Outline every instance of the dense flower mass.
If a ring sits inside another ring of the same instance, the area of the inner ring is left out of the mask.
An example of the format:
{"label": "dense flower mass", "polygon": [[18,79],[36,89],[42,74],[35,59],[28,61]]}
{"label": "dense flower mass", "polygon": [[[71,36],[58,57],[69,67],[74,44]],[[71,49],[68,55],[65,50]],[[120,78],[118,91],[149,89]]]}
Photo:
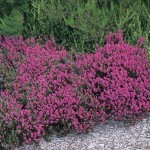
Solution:
{"label": "dense flower mass", "polygon": [[[6,127],[10,129],[13,128],[21,139],[27,143],[32,141],[36,141],[41,138],[46,134],[46,130],[51,127],[60,126],[66,130],[75,130],[78,132],[86,131],[96,124],[104,121],[110,118],[119,119],[132,119],[137,117],[141,114],[150,111],[150,65],[147,59],[146,50],[140,46],[144,44],[144,39],[139,39],[138,43],[134,46],[130,46],[123,41],[122,31],[106,36],[106,44],[101,48],[97,47],[95,53],[87,54],[75,54],[74,57],[62,47],[57,47],[53,41],[54,40],[47,40],[44,45],[40,45],[33,39],[23,40],[21,37],[17,38],[4,38],[0,37],[0,60],[1,64],[0,69],[0,76],[3,81],[3,86],[0,81],[0,123],[2,124],[1,133]],[[5,138],[5,136],[1,136],[1,138]]]}

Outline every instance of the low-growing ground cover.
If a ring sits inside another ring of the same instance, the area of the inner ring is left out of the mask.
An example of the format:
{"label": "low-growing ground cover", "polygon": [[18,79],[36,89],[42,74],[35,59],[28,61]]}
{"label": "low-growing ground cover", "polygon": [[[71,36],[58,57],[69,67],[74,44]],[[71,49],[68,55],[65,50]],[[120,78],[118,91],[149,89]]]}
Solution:
{"label": "low-growing ground cover", "polygon": [[122,32],[121,30],[117,33],[112,33],[105,37],[106,43],[103,47],[96,46],[96,52],[89,54],[72,54],[66,51],[63,47],[57,46],[53,40],[49,39],[42,45],[38,44],[34,38],[25,40],[21,37],[0,37],[0,89],[0,133],[1,147],[11,146],[12,143],[17,143],[24,142],[29,143],[38,140],[54,130],[65,133],[71,131],[82,132],[86,132],[96,124],[106,121],[110,118],[120,120],[136,121],[143,115],[150,111],[150,65],[147,58],[147,54],[144,45],[144,39],[140,38],[136,45],[132,46],[124,42]]}

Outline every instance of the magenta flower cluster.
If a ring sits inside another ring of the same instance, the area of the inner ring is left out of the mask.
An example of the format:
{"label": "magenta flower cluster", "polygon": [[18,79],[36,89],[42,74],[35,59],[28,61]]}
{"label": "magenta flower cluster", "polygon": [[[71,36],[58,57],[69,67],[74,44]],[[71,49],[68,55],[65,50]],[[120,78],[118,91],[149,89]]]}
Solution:
{"label": "magenta flower cluster", "polygon": [[[106,37],[106,44],[101,48],[97,45],[95,53],[89,54],[75,54],[74,57],[62,47],[56,46],[53,40],[47,40],[44,45],[40,45],[33,39],[23,40],[21,37],[17,38],[4,38],[0,37],[0,57],[1,67],[0,65],[1,77],[5,80],[4,88],[0,92],[0,117],[1,123],[10,129],[15,127],[17,134],[24,142],[28,143],[42,138],[46,133],[46,129],[60,124],[65,126],[67,130],[74,130],[78,132],[85,132],[97,123],[100,123],[110,118],[117,119],[132,119],[137,117],[141,114],[150,111],[150,65],[147,58],[146,51],[144,48],[139,47],[139,44],[132,46],[126,44],[123,40],[122,32],[120,31],[117,33],[113,33],[107,36]],[[143,39],[139,39],[138,43],[143,44]]]}

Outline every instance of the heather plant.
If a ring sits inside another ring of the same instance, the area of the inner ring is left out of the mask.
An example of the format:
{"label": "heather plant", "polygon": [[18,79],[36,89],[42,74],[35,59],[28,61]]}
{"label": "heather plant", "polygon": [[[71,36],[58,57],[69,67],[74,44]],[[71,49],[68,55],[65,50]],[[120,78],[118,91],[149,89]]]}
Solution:
{"label": "heather plant", "polygon": [[[73,68],[73,62],[69,61],[71,56],[66,52],[66,50],[60,47],[57,49],[52,41],[48,41],[42,46],[38,44],[34,44],[34,40],[22,42],[21,46],[24,47],[19,49],[20,43],[22,39],[8,39],[6,37],[1,46],[3,51],[5,47],[6,54],[2,53],[1,61],[8,71],[13,67],[15,75],[11,82],[11,90],[7,87],[1,91],[1,112],[1,118],[3,126],[8,127],[8,124],[12,124],[15,128],[12,127],[20,140],[28,143],[37,140],[46,134],[44,131],[51,127],[58,127],[61,131],[64,127],[64,130],[75,130],[78,132],[82,132],[88,130],[96,121],[92,115],[95,112],[98,117],[99,114],[98,120],[104,120],[105,116],[105,113],[103,109],[103,106],[99,106],[98,112],[92,110],[92,108],[97,107],[96,103],[93,103],[91,109],[85,107],[90,106],[90,102],[86,102],[86,99],[92,98],[94,102],[94,97],[82,94],[77,88],[80,81],[78,74],[74,73]],[[2,74],[4,74],[7,81],[7,71],[2,70]],[[15,45],[16,48],[12,47]],[[14,58],[14,54],[16,54]]]}
{"label": "heather plant", "polygon": [[113,33],[107,36],[106,37],[106,45],[100,49],[97,44],[97,49],[94,54],[82,55],[78,60],[76,65],[81,72],[80,75],[85,84],[83,88],[86,93],[92,94],[97,97],[97,101],[105,101],[105,111],[109,114],[111,118],[124,120],[128,120],[132,121],[137,119],[146,112],[148,112],[150,108],[150,103],[149,99],[150,95],[150,82],[149,78],[150,66],[147,57],[146,50],[142,47],[145,41],[143,37],[138,40],[136,45],[132,46],[126,44],[123,40],[122,32],[120,30],[119,33]]}
{"label": "heather plant", "polygon": [[22,37],[0,37],[0,64],[1,77],[3,80],[3,88],[0,89],[0,126],[1,146],[5,147],[15,141],[28,143],[35,141],[47,136],[48,133],[52,133],[55,131],[61,133],[76,131],[77,133],[89,131],[93,126],[109,119],[124,120],[130,121],[139,119],[144,114],[149,113],[150,109],[150,65],[147,58],[146,48],[144,48],[145,39],[142,37],[138,40],[136,44],[132,46],[126,43],[123,39],[123,34],[120,29],[117,33],[112,33],[106,36],[105,41],[106,44],[102,47],[96,44],[96,49],[94,53],[89,54],[85,53],[79,54],[66,52],[65,47],[57,46],[52,38],[46,40],[44,44],[40,44],[33,38],[24,40]]}
{"label": "heather plant", "polygon": [[[25,52],[27,57],[22,65],[19,69],[19,73],[16,77],[17,83],[15,83],[15,89],[16,95],[20,95],[19,102],[24,102],[22,107],[28,110],[32,110],[33,117],[36,123],[37,124],[41,124],[41,130],[43,130],[46,125],[52,126],[62,124],[66,124],[67,128],[72,128],[79,132],[84,131],[90,127],[90,123],[92,126],[92,117],[90,111],[84,106],[85,100],[84,95],[79,92],[75,87],[78,86],[79,78],[72,70],[72,62],[67,61],[68,57],[69,57],[65,50],[57,51],[55,53],[55,48],[52,50],[47,47],[40,49],[39,47],[35,47]],[[25,141],[35,140],[43,134],[39,132],[37,137],[36,133],[31,139],[30,135],[29,137],[24,137]],[[22,127],[22,122],[19,128],[24,127],[23,133],[25,129],[25,131],[32,135],[32,131],[28,131],[28,127],[24,126]],[[105,112],[103,110],[99,110],[100,115],[99,120],[105,116]],[[80,104],[82,98],[83,100],[82,105]],[[25,95],[26,101],[23,101]]]}
{"label": "heather plant", "polygon": [[[106,37],[106,45],[102,48],[98,48],[95,54],[88,55],[88,59],[83,57],[82,65],[78,68],[85,67],[85,72],[83,68],[82,70],[85,76],[82,77],[86,80],[90,80],[87,82],[89,83],[88,87],[90,87],[100,100],[104,100],[106,104],[106,109],[109,113],[114,119],[127,119],[132,120],[137,118],[142,113],[149,111],[150,107],[150,103],[149,99],[150,95],[150,82],[149,78],[150,72],[150,66],[147,59],[146,49],[139,48],[144,44],[144,39],[140,38],[135,46],[131,46],[127,44],[123,41],[122,33],[120,30],[119,33],[113,33],[107,36]],[[96,80],[95,78],[96,75]]]}
{"label": "heather plant", "polygon": [[[126,116],[127,114],[127,118],[131,116],[131,118],[135,117],[135,116],[140,114],[142,112],[149,111],[150,102],[149,100],[150,90],[149,92],[150,84],[149,75],[150,67],[147,58],[146,50],[141,48],[141,47],[144,43],[144,39],[140,38],[135,46],[132,47],[126,44],[122,44],[121,45],[122,41],[118,42],[121,44],[117,44],[115,50],[116,48],[116,52],[113,48],[104,47],[104,50],[108,50],[107,54],[111,54],[113,53],[109,52],[114,50],[116,58],[112,60],[112,58],[108,59],[108,62],[114,64],[114,69],[117,63],[118,66],[118,77],[121,81],[119,83],[116,87],[114,85],[114,89],[115,91],[118,87],[118,103],[113,100],[108,104],[111,105],[112,103],[112,108],[114,105],[114,112],[116,108],[117,110],[116,103],[120,105],[118,107],[122,110],[121,111],[116,113],[116,118],[120,118],[118,117],[122,116],[121,113]],[[111,71],[109,72],[111,75],[111,80],[115,80],[116,84],[118,79],[114,79],[114,74],[115,76],[117,75],[117,71],[114,70],[112,65]],[[113,86],[109,93],[113,98],[113,94],[117,95],[116,93],[112,92],[113,90]],[[120,104],[119,103],[120,95],[124,96],[125,97],[121,97],[121,101]],[[118,59],[118,63],[114,60]],[[118,51],[120,50],[121,48],[123,52]],[[115,96],[115,100],[117,99]],[[119,107],[122,106],[122,108]],[[118,55],[116,54],[119,53]]]}
{"label": "heather plant", "polygon": [[[0,146],[2,150],[5,147],[7,149],[13,148],[14,145],[18,145],[21,141],[16,130],[17,123],[14,118],[16,118],[20,112],[21,110],[21,105],[15,102],[15,96],[9,93],[13,92],[12,83],[14,81],[17,67],[19,67],[24,55],[24,50],[28,47],[29,47],[27,43],[30,41],[24,42],[22,37],[6,37],[0,36],[0,76],[1,80],[0,85],[1,86],[0,91],[0,110],[1,108],[0,115],[0,139],[1,143]],[[33,44],[31,39],[30,43],[30,47]],[[5,90],[5,94],[3,93]],[[5,115],[5,120],[4,118]]]}

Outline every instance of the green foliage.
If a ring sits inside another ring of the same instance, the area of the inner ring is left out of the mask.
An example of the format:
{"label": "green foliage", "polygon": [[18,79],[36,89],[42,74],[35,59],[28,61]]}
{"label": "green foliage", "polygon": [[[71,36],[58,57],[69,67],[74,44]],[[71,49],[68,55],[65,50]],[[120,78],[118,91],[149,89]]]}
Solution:
{"label": "green foliage", "polygon": [[10,15],[10,13],[14,10],[18,10],[22,9],[23,6],[26,5],[27,2],[28,4],[29,0],[18,0],[20,1],[16,0],[0,0],[0,7],[1,5],[0,12],[0,17],[4,17],[8,15]]}
{"label": "green foliage", "polygon": [[4,19],[0,18],[0,34],[3,35],[20,35],[22,34],[23,26],[23,17],[19,11],[12,11],[10,15],[5,17]]}
{"label": "green foliage", "polygon": [[8,124],[8,126],[4,125],[3,122],[0,121],[0,136],[1,134],[0,139],[0,149],[3,150],[13,149],[15,147],[13,146],[18,146],[20,144],[20,140],[17,133],[15,128],[14,125]]}
{"label": "green foliage", "polygon": [[94,45],[97,43],[102,42],[102,39],[104,32],[101,31],[104,31],[106,29],[108,24],[109,18],[107,15],[108,13],[108,9],[103,8],[101,9],[97,9],[96,1],[92,1],[88,0],[86,4],[80,3],[78,0],[77,4],[77,8],[73,10],[72,11],[67,17],[63,17],[65,22],[66,26],[70,27],[74,32],[72,32],[72,38],[73,43],[70,44],[77,50],[79,49],[83,51],[83,52],[87,52],[87,50],[93,49],[93,45]]}
{"label": "green foliage", "polygon": [[12,4],[10,3],[9,2],[9,1],[4,0],[0,0],[0,7],[1,5],[0,13],[0,17],[4,17],[2,16],[7,15],[11,12],[12,8]]}
{"label": "green foliage", "polygon": [[[130,0],[100,0],[102,1],[94,0],[67,0],[19,0],[0,0],[0,4],[2,9],[0,11],[1,16],[0,23],[0,34],[13,35],[19,35],[21,34],[25,37],[29,37],[33,36],[36,37],[39,35],[43,36],[52,34],[54,37],[56,42],[64,46],[69,50],[72,48],[79,52],[92,52],[96,43],[103,45],[105,41],[104,40],[104,36],[110,32],[116,32],[120,27],[124,32],[125,41],[134,44],[138,37],[143,36],[146,38],[147,44],[147,48],[150,49],[150,10],[150,2],[146,0],[138,0],[134,1]],[[13,11],[18,12],[19,21],[15,18],[17,15],[12,14]]]}
{"label": "green foliage", "polygon": [[[44,37],[46,35],[54,34],[54,32],[57,37],[58,33],[60,37],[59,31],[60,33],[63,28],[62,25],[62,17],[64,6],[59,3],[56,3],[56,1],[50,0],[30,0],[30,3],[28,3],[26,10],[29,10],[24,13],[24,27],[23,34],[25,37],[29,37],[33,36],[36,37],[39,35]],[[59,37],[58,41],[63,38],[61,38]],[[58,8],[59,6],[59,10]]]}

